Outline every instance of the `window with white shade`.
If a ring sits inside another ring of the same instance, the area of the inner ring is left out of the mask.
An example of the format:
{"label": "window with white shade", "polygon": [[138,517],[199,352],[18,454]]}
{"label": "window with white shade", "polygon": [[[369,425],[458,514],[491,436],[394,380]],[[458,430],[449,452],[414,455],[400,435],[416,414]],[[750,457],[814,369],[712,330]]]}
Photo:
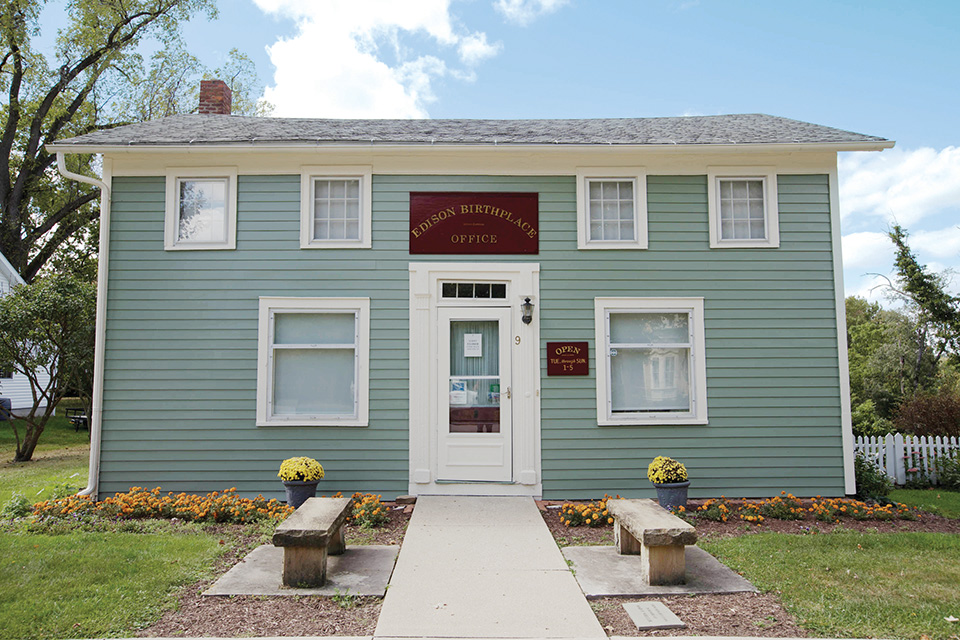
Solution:
{"label": "window with white shade", "polygon": [[713,169],[708,176],[708,189],[711,247],[750,248],[774,248],[779,246],[779,234],[776,177],[774,169],[762,167]]}
{"label": "window with white shade", "polygon": [[579,168],[577,177],[578,227],[578,248],[583,249],[634,249],[647,247],[646,178],[642,168],[611,168]]}
{"label": "window with white shade", "polygon": [[301,177],[301,248],[369,248],[371,244],[371,175],[369,167],[303,167]]}
{"label": "window with white shade", "polygon": [[236,245],[236,202],[237,174],[234,167],[168,169],[166,179],[165,250],[189,250],[234,249]]}
{"label": "window with white shade", "polygon": [[706,386],[703,338],[703,300],[699,298],[596,298],[597,347],[598,423],[603,424],[659,424],[680,423],[693,424],[706,422]]}
{"label": "window with white shade", "polygon": [[261,298],[258,370],[258,424],[315,425],[365,425],[367,420],[369,305],[369,298]]}

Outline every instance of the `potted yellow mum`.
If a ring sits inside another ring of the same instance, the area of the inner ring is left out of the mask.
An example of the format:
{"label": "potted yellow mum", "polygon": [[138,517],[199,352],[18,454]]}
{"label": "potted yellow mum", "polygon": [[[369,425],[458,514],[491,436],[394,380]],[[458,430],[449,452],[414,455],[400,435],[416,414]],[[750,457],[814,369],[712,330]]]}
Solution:
{"label": "potted yellow mum", "polygon": [[657,456],[648,467],[648,478],[656,488],[659,505],[668,510],[673,510],[680,506],[686,507],[688,488],[690,483],[685,465],[671,458],[663,456]]}
{"label": "potted yellow mum", "polygon": [[324,469],[316,460],[308,457],[296,457],[283,460],[278,475],[283,482],[286,492],[287,504],[298,509],[308,498],[315,497],[318,483],[324,476]]}

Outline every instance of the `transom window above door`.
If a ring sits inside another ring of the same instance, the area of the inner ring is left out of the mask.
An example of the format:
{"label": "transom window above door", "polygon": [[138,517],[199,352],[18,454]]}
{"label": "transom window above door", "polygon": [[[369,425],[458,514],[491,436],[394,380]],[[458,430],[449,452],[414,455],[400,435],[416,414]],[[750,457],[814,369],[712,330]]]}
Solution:
{"label": "transom window above door", "polygon": [[441,297],[445,299],[498,299],[502,300],[506,298],[506,283],[466,283],[444,282],[441,285]]}
{"label": "transom window above door", "polygon": [[303,167],[301,175],[301,248],[371,248],[371,172],[369,167]]}

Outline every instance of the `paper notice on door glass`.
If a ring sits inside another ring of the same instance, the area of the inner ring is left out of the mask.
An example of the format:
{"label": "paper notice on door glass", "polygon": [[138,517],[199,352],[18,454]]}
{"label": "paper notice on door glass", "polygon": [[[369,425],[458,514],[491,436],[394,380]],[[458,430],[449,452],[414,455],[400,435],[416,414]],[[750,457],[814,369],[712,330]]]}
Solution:
{"label": "paper notice on door glass", "polygon": [[450,380],[449,403],[451,406],[456,405],[463,405],[467,404],[467,394],[465,381],[461,380]]}
{"label": "paper notice on door glass", "polygon": [[464,357],[482,357],[482,334],[464,334]]}

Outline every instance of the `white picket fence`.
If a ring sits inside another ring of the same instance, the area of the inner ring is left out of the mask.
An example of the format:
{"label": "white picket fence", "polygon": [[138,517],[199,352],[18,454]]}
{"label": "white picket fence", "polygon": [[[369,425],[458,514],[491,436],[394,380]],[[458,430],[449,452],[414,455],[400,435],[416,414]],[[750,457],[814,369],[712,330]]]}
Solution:
{"label": "white picket fence", "polygon": [[897,484],[902,485],[909,479],[919,479],[927,478],[932,482],[936,482],[935,460],[939,457],[951,455],[960,449],[960,443],[956,437],[927,437],[905,436],[901,434],[888,434],[883,437],[866,437],[858,436],[855,441],[854,453],[861,453],[874,462]]}

